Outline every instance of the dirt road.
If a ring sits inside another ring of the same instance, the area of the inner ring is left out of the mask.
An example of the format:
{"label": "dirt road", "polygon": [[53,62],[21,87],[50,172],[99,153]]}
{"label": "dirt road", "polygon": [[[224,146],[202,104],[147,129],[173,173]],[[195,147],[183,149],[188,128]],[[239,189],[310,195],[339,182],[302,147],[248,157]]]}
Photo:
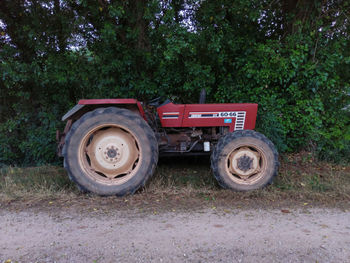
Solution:
{"label": "dirt road", "polygon": [[215,208],[206,210],[173,212],[147,213],[138,211],[102,212],[98,210],[84,213],[61,211],[25,211],[17,212],[4,210],[0,211],[0,261],[10,260],[21,262],[209,262],[350,262],[350,212],[331,209],[299,209],[282,211],[278,210],[246,210],[242,209],[232,210]]}

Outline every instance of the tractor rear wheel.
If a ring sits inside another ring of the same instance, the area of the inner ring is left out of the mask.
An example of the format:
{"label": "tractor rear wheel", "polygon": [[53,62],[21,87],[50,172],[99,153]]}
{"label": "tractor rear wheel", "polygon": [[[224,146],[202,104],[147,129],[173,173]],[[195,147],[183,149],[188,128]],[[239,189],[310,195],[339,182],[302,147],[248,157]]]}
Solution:
{"label": "tractor rear wheel", "polygon": [[247,191],[261,188],[272,182],[273,177],[277,174],[279,164],[278,159],[278,154],[272,142],[262,134],[252,130],[245,130],[241,131],[237,131],[226,135],[220,139],[213,152],[211,158],[211,165],[214,175],[221,186],[230,189],[240,191]]}
{"label": "tractor rear wheel", "polygon": [[85,114],[78,120],[73,125],[66,137],[63,151],[64,161],[64,165],[71,179],[78,185],[81,190],[95,193],[99,195],[115,195],[122,196],[128,194],[132,194],[138,189],[144,185],[147,180],[154,172],[158,159],[158,147],[154,133],[147,123],[138,115],[126,109],[111,107],[107,108],[99,108]]}

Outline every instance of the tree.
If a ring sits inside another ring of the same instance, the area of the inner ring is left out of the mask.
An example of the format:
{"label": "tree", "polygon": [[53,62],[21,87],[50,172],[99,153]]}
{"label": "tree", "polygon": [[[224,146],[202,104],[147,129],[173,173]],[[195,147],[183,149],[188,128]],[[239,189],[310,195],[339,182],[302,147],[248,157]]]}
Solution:
{"label": "tree", "polygon": [[280,150],[296,151],[303,148],[312,149],[323,155],[346,156],[350,153],[348,137],[343,135],[349,133],[349,119],[342,109],[349,104],[350,68],[349,19],[350,2],[343,0],[283,0],[279,1],[237,0],[200,1],[192,0],[128,0],[1,0],[0,5],[0,102],[0,164],[22,165],[58,162],[55,156],[55,129],[63,127],[59,117],[81,98],[134,97],[145,101],[156,96],[166,96],[183,103],[196,103],[202,88],[207,89],[207,102],[259,102],[258,128],[275,142]]}

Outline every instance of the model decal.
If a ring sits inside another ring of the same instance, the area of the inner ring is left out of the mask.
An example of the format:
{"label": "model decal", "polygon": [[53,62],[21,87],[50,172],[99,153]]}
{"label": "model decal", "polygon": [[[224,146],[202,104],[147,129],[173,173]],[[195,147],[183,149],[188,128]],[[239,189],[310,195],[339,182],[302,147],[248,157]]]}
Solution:
{"label": "model decal", "polygon": [[179,112],[165,112],[167,113],[163,113],[162,119],[178,119],[179,115]]}
{"label": "model decal", "polygon": [[242,112],[190,112],[189,114],[189,118],[220,118],[237,117],[238,114]]}
{"label": "model decal", "polygon": [[232,111],[228,112],[190,112],[188,118],[192,119],[203,118],[225,118],[223,123],[232,123],[232,118],[236,118],[235,125],[235,130],[243,130],[244,128],[246,112],[244,111]]}

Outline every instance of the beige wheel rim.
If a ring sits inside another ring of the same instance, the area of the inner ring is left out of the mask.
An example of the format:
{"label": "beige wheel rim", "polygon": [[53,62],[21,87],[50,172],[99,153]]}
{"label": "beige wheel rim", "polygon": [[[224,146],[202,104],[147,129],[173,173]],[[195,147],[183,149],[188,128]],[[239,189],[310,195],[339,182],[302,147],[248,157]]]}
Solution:
{"label": "beige wheel rim", "polygon": [[259,148],[255,146],[241,145],[243,146],[239,146],[229,153],[226,159],[226,171],[232,181],[239,184],[250,185],[254,184],[258,181],[263,177],[266,170],[267,165],[267,161],[264,152]]}
{"label": "beige wheel rim", "polygon": [[113,124],[97,126],[87,133],[82,140],[79,147],[79,162],[85,173],[94,180],[104,184],[117,185],[124,183],[134,176],[140,165],[141,157],[140,145],[131,131]]}

